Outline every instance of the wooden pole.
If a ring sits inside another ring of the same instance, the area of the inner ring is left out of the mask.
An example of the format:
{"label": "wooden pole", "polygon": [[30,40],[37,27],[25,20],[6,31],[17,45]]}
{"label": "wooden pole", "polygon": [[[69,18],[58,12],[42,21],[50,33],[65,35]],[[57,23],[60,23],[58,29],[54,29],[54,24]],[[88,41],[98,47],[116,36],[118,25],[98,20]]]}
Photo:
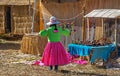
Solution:
{"label": "wooden pole", "polygon": [[117,57],[118,55],[118,50],[117,47],[118,49],[117,37],[117,24],[118,26],[117,22],[117,18],[115,18],[115,41],[116,51]]}
{"label": "wooden pole", "polygon": [[104,34],[104,19],[102,17],[102,37],[106,36]]}
{"label": "wooden pole", "polygon": [[[83,7],[83,13],[82,26],[82,40],[84,41],[86,38],[86,29],[85,18],[84,19],[86,8],[86,4],[87,0],[85,0]],[[80,0],[76,0],[78,1]]]}
{"label": "wooden pole", "polygon": [[84,18],[82,18],[82,39],[84,42]]}
{"label": "wooden pole", "polygon": [[31,16],[31,0],[29,0],[29,16]]}
{"label": "wooden pole", "polygon": [[85,17],[84,19],[85,11],[85,7],[83,7],[83,12],[82,25],[82,39],[84,42],[85,38],[85,29],[86,31],[85,26]]}
{"label": "wooden pole", "polygon": [[88,30],[90,30],[89,23],[89,18],[87,18],[87,40],[89,40],[90,31]]}
{"label": "wooden pole", "polygon": [[35,14],[36,4],[36,0],[34,0],[34,5],[33,12],[32,23],[32,34],[34,31],[34,20]]}
{"label": "wooden pole", "polygon": [[115,19],[115,44],[117,44],[117,19]]}

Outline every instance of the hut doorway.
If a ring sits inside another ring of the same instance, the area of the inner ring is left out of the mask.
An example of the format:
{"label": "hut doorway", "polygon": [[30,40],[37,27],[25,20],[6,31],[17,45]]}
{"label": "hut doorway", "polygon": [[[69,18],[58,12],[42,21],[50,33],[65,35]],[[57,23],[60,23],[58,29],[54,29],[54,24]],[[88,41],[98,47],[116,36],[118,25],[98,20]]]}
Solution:
{"label": "hut doorway", "polygon": [[11,7],[10,6],[6,6],[5,9],[6,10],[5,13],[5,31],[6,33],[10,33],[11,31]]}

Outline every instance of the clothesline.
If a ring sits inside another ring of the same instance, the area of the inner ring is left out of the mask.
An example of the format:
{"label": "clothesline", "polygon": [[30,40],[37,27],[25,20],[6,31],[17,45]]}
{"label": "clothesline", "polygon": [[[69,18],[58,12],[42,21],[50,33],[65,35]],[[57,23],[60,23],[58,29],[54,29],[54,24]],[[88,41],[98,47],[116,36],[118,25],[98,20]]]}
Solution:
{"label": "clothesline", "polygon": [[[59,20],[73,20],[77,18],[82,14],[85,13],[83,11],[77,14],[77,15],[70,18],[56,18]],[[46,13],[42,13],[44,17],[45,14],[47,17],[50,17],[50,15]],[[41,11],[35,8],[31,7],[33,10],[39,11]],[[40,19],[44,20],[44,18],[40,18]]]}

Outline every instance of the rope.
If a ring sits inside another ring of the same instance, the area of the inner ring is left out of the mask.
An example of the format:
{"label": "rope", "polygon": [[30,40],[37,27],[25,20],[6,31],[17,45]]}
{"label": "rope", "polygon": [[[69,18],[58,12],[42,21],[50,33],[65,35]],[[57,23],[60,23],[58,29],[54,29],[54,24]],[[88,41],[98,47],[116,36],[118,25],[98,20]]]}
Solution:
{"label": "rope", "polygon": [[82,12],[80,13],[75,16],[70,18],[64,19],[56,18],[59,20],[71,20],[75,19],[81,15],[82,14],[84,13]]}
{"label": "rope", "polygon": [[[59,20],[66,20],[64,21],[68,20],[72,20],[75,19],[80,16],[80,15],[84,13],[83,11],[79,13],[75,16],[74,17],[61,19],[62,18],[56,18]],[[46,13],[42,13],[42,14],[47,16],[49,17],[52,16]],[[31,7],[32,9],[38,11],[38,12],[41,11],[35,8]],[[39,19],[43,19],[43,20],[45,19],[41,18]]]}

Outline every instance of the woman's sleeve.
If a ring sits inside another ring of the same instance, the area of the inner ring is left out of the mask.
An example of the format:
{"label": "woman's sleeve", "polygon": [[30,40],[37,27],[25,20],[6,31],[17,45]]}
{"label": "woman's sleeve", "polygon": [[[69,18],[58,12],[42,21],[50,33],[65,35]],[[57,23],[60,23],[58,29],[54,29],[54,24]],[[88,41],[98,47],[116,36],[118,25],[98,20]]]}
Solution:
{"label": "woman's sleeve", "polygon": [[47,36],[48,35],[48,31],[46,30],[41,30],[39,33],[40,36]]}
{"label": "woman's sleeve", "polygon": [[67,29],[62,29],[62,34],[66,36],[69,36],[70,35],[70,31]]}

